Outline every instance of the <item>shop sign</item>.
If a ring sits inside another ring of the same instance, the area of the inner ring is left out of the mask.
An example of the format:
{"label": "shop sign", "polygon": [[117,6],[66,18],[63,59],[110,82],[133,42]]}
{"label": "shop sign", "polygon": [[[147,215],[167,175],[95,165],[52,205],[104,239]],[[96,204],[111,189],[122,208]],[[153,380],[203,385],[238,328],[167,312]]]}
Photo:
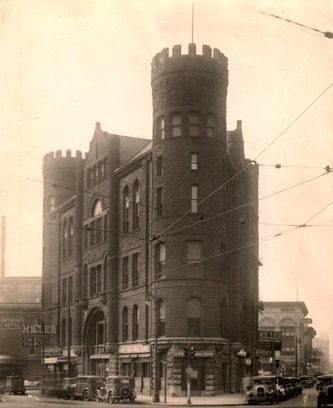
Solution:
{"label": "shop sign", "polygon": [[45,346],[44,349],[44,354],[50,356],[61,355],[62,353],[62,348],[61,348],[57,346]]}
{"label": "shop sign", "polygon": [[1,328],[4,329],[22,329],[22,319],[20,318],[2,318],[1,321]]}
{"label": "shop sign", "polygon": [[[57,357],[46,357],[48,358],[44,358],[44,364],[56,364],[57,362]],[[42,362],[43,364],[43,359]]]}
{"label": "shop sign", "polygon": [[22,346],[27,347],[41,347],[41,341],[40,337],[32,337],[24,336],[22,339]]}
{"label": "shop sign", "polygon": [[123,354],[134,354],[149,353],[149,345],[137,344],[133,344],[131,345],[120,345],[119,348],[119,353]]}
{"label": "shop sign", "polygon": [[[215,355],[214,351],[208,350],[196,350],[195,353],[195,358],[207,358],[214,357]],[[174,353],[174,357],[184,357],[184,350],[175,350]]]}
{"label": "shop sign", "polygon": [[54,325],[43,325],[35,324],[33,325],[23,325],[22,330],[24,335],[25,334],[56,334],[56,326]]}

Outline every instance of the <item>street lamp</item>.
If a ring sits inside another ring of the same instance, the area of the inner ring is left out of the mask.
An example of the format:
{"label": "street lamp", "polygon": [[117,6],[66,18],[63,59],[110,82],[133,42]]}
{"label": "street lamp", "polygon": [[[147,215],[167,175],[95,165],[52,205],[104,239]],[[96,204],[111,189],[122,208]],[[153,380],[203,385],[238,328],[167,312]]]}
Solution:
{"label": "street lamp", "polygon": [[153,306],[151,313],[152,313],[154,318],[153,333],[153,338],[154,336],[153,343],[154,346],[153,351],[153,397],[152,402],[160,402],[159,389],[159,368],[158,347],[157,343],[158,333],[158,315],[157,306],[156,291],[156,287],[154,296],[149,290],[147,294],[148,299],[146,300],[146,304],[149,305],[151,304],[150,299],[152,300]]}
{"label": "street lamp", "polygon": [[302,343],[301,342],[301,340],[296,337],[295,342],[295,377],[299,376],[298,375],[298,344]]}

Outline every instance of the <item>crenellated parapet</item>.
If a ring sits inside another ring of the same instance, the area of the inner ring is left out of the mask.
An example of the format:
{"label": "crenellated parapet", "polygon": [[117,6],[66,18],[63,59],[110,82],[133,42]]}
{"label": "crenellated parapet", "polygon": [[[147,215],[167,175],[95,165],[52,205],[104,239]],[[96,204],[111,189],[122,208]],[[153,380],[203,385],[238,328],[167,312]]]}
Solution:
{"label": "crenellated parapet", "polygon": [[66,150],[64,155],[62,150],[57,150],[56,152],[52,151],[46,154],[43,159],[43,165],[49,164],[55,160],[66,159],[82,159],[82,152],[78,150],[76,150],[75,155],[73,155],[71,150]]}
{"label": "crenellated parapet", "polygon": [[190,43],[188,46],[188,54],[182,54],[182,45],[175,45],[171,50],[171,56],[169,48],[165,48],[153,58],[151,67],[152,69],[152,80],[157,77],[166,70],[171,69],[175,69],[184,67],[188,68],[192,65],[202,70],[208,71],[221,74],[227,81],[228,71],[228,58],[216,48],[212,49],[209,45],[202,45],[202,54],[198,54],[196,44]]}
{"label": "crenellated parapet", "polygon": [[164,48],[160,53],[156,54],[152,61],[152,70],[163,64],[169,61],[170,63],[170,59],[175,60],[184,57],[194,57],[204,59],[212,59],[223,66],[227,67],[228,61],[227,57],[216,48],[212,49],[209,45],[202,45],[202,54],[197,54],[197,48],[195,43],[190,43],[188,46],[188,54],[182,54],[182,45],[177,45],[173,46],[171,56],[169,54],[169,48]]}

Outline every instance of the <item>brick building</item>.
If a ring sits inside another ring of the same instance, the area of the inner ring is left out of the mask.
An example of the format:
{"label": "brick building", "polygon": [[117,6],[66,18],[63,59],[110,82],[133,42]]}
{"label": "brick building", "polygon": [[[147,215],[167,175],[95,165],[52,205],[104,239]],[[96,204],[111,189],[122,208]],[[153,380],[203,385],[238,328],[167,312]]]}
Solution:
{"label": "brick building", "polygon": [[313,321],[308,316],[308,310],[304,302],[282,301],[280,302],[264,302],[264,310],[260,312],[259,321],[259,329],[273,331],[281,332],[281,350],[269,355],[261,357],[261,365],[264,371],[276,371],[274,360],[277,359],[284,362],[286,368],[285,375],[300,375],[309,374],[312,356],[312,341],[317,332],[310,325]]}
{"label": "brick building", "polygon": [[195,44],[190,44],[188,54],[182,55],[180,46],[174,46],[170,56],[167,48],[154,57],[152,63],[153,123],[152,140],[109,134],[97,124],[88,152],[84,156],[79,152],[73,157],[70,151],[47,154],[44,159],[43,310],[45,322],[58,326],[57,334],[50,339],[50,345],[62,347],[62,355],[69,355],[70,370],[62,364],[61,357],[47,368],[53,372],[100,374],[128,374],[134,376],[137,392],[156,394],[164,385],[165,376],[169,395],[183,395],[186,391],[186,363],[183,350],[189,345],[196,349],[196,357],[190,361],[192,393],[209,394],[239,390],[242,376],[248,371],[256,371],[253,355],[258,323],[258,165],[244,156],[242,129],[240,120],[235,131],[226,131],[226,101],[228,81],[227,59],[219,50],[204,46],[201,55],[197,54]]}
{"label": "brick building", "polygon": [[26,277],[16,276],[8,277],[3,275],[0,279],[0,348],[1,352],[0,361],[0,382],[5,380],[7,375],[21,374],[26,378],[42,375],[41,359],[42,353],[42,343],[41,334],[37,333],[28,333],[27,327],[41,323],[41,276],[30,276]]}

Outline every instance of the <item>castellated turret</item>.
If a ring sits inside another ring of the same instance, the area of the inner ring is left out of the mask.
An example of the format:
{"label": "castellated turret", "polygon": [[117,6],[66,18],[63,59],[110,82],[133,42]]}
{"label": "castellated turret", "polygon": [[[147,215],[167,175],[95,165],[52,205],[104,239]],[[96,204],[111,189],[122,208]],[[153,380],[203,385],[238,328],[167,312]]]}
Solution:
{"label": "castellated turret", "polygon": [[82,162],[82,155],[81,151],[76,151],[76,155],[73,157],[71,150],[66,150],[66,154],[64,156],[61,150],[49,153],[44,156],[43,163],[43,180],[44,190],[43,194],[44,200],[44,215],[50,212],[58,206],[63,204],[75,194],[76,186],[76,173],[78,164]]}
{"label": "castellated turret", "polygon": [[[213,197],[199,205],[194,212],[190,209],[191,200],[194,205],[200,202],[228,179],[226,135],[226,103],[228,80],[228,60],[221,52],[206,45],[202,46],[202,55],[196,53],[196,44],[189,44],[188,53],[183,55],[180,45],[173,46],[171,56],[167,47],[153,58],[152,65],[153,125],[153,153],[154,175],[164,193],[163,205],[169,210],[154,220],[155,232],[162,231],[182,214],[189,213],[185,218],[177,222],[177,229],[202,217],[207,217],[222,211],[226,197],[222,188]],[[222,217],[210,225],[206,223],[186,231],[190,234],[195,233],[198,239],[203,239],[203,235],[213,231],[219,236],[226,231],[225,221]],[[155,199],[157,203],[161,199],[157,188]],[[163,161],[163,172],[159,171],[160,161]]]}
{"label": "castellated turret", "polygon": [[[44,219],[43,228],[43,282],[45,289],[43,292],[43,305],[48,307],[57,303],[59,294],[58,289],[50,284],[56,278],[56,269],[54,266],[58,264],[61,238],[59,226],[61,222],[61,213],[66,210],[66,206],[74,206],[70,202],[75,197],[82,194],[82,181],[84,160],[81,151],[77,151],[74,156],[70,150],[66,150],[65,154],[60,150],[46,154],[43,159],[43,215]],[[75,224],[79,223],[76,217],[80,216],[80,206],[77,206],[75,213]],[[79,238],[82,236],[76,234]]]}

